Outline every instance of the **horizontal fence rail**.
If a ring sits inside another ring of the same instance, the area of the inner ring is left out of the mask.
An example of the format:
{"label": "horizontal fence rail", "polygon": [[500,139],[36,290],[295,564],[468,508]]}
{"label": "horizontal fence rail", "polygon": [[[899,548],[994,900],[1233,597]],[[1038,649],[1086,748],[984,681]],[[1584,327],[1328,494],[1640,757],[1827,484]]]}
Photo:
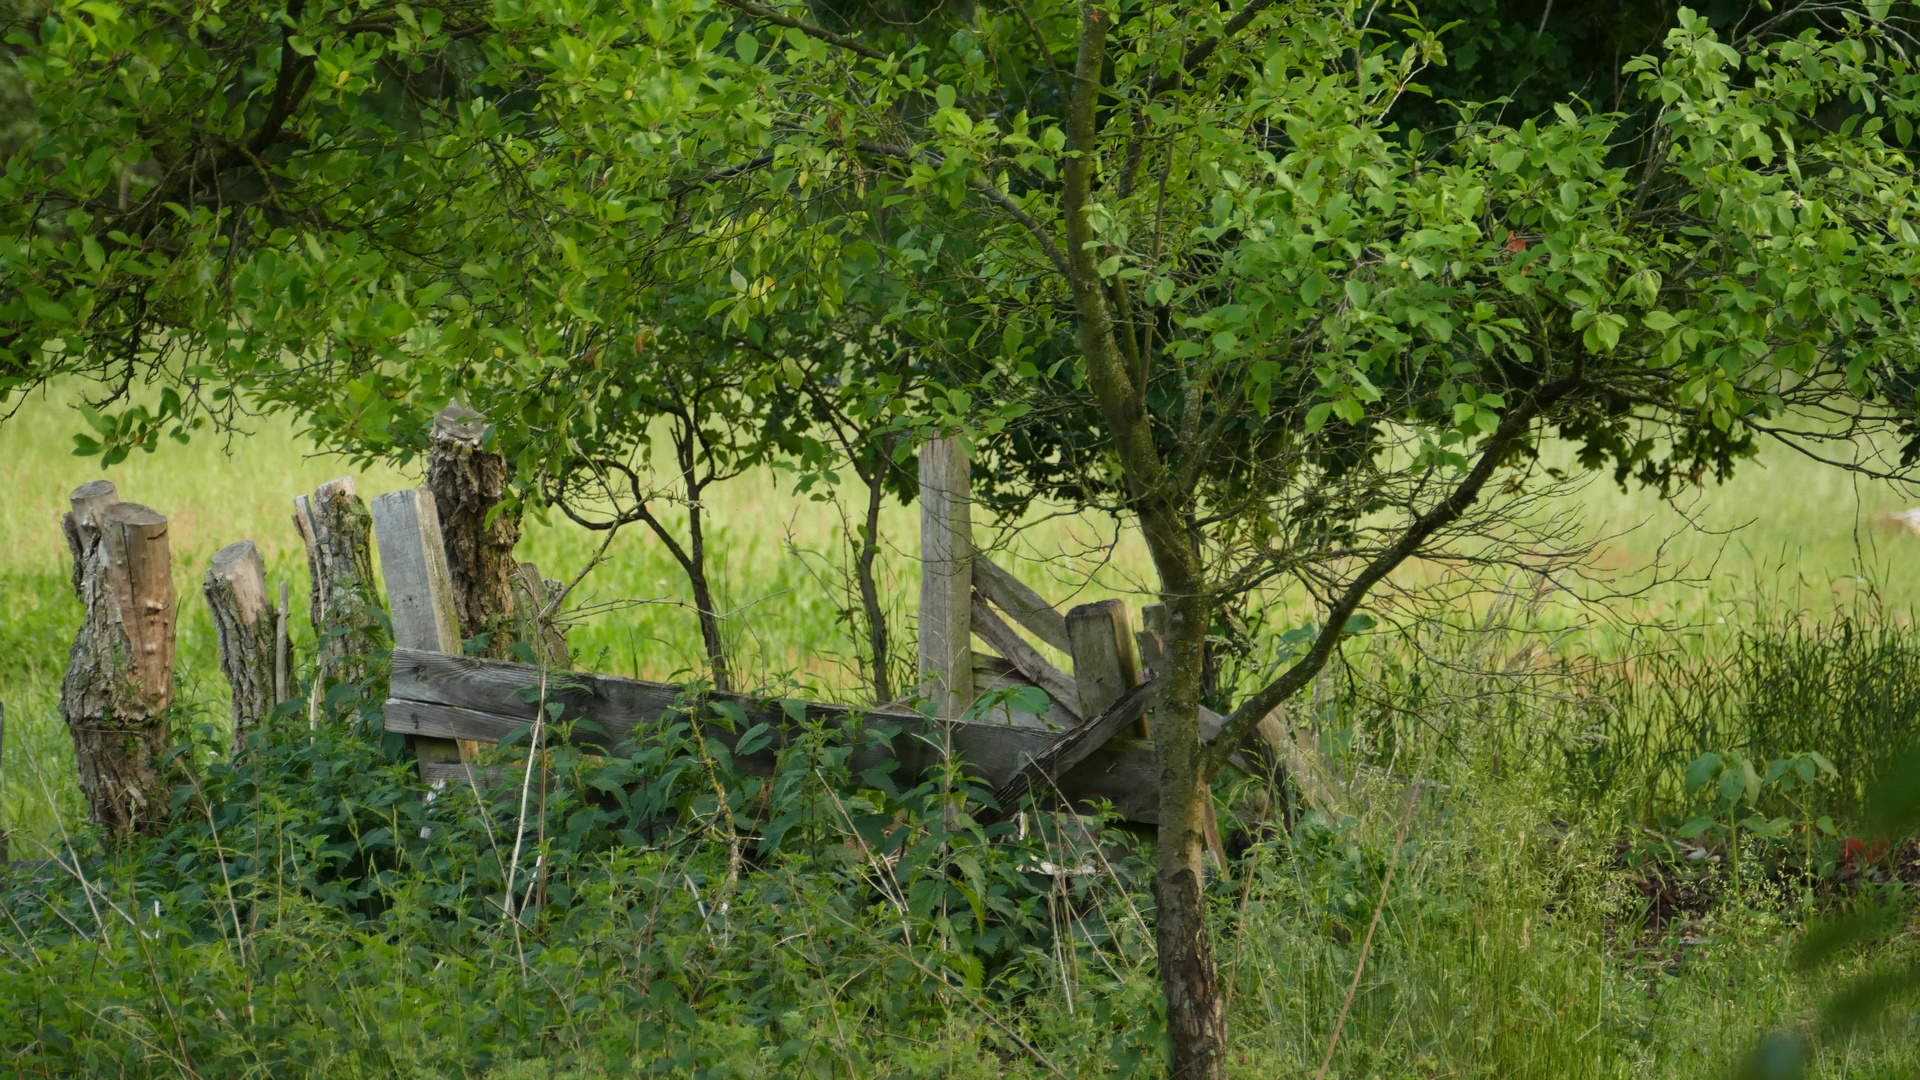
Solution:
{"label": "horizontal fence rail", "polygon": [[[849,763],[856,772],[894,760],[906,782],[916,782],[950,750],[988,788],[998,789],[1055,746],[1057,733],[1002,724],[934,720],[916,713],[716,693],[694,697],[682,686],[574,672],[546,672],[543,699],[540,667],[403,648],[394,649],[390,696],[384,712],[387,732],[495,744],[531,725],[542,703],[562,706],[555,723],[575,722],[571,742],[600,752],[619,754],[635,732],[675,713],[700,718],[704,733],[732,749],[747,728],[764,723],[777,734],[770,744],[736,760],[744,771],[770,775],[786,734],[798,725],[789,709],[832,728],[863,717],[868,729],[899,729],[888,750],[872,748],[858,750]],[[1057,779],[1058,790],[1075,810],[1089,810],[1106,801],[1127,821],[1157,824],[1157,793],[1150,745],[1133,740],[1113,738],[1071,763]],[[458,761],[421,762],[423,781],[465,779],[466,767]],[[745,715],[745,726],[735,733],[709,719],[717,702],[729,702]]]}

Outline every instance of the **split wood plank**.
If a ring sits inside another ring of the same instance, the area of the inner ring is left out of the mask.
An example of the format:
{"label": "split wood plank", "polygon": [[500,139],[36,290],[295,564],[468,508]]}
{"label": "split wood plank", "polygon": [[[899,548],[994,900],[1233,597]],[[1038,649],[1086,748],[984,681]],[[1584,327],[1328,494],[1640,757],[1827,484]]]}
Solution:
{"label": "split wood plank", "polygon": [[[395,648],[386,730],[420,736],[498,741],[531,725],[538,701],[541,672],[536,666]],[[665,717],[705,716],[711,702],[728,701],[745,713],[745,726],[702,723],[702,733],[731,748],[748,727],[765,722],[776,734],[769,745],[736,759],[744,771],[770,775],[795,723],[783,702],[722,693],[695,698],[684,687],[607,676],[548,672],[546,702],[561,705],[560,722],[572,721],[572,743],[603,753],[619,756]],[[859,747],[848,764],[856,772],[892,761],[903,783],[915,783],[951,752],[988,785],[999,785],[1056,743],[1056,733],[1007,725],[942,721],[911,712],[804,703],[804,716],[831,727],[899,730],[886,747]],[[1058,775],[1058,785],[1076,808],[1090,810],[1106,799],[1128,820],[1151,824],[1157,817],[1156,773],[1150,748],[1126,739],[1095,746]],[[421,776],[446,778],[452,771],[424,763]]]}
{"label": "split wood plank", "polygon": [[[1031,797],[1037,801],[1048,798],[1057,786],[1062,793],[1068,792],[1064,780],[1125,729],[1138,722],[1150,707],[1157,690],[1150,681],[1133,686],[1098,717],[1059,737],[994,789],[994,801],[999,810],[988,809],[976,816],[983,821],[996,820],[1017,810],[1022,800]],[[1157,776],[1157,771],[1151,768],[1152,754],[1150,749],[1142,748],[1151,772]],[[1157,808],[1157,786],[1153,800]]]}
{"label": "split wood plank", "polygon": [[1037,593],[1007,571],[983,555],[975,553],[972,563],[972,583],[974,588],[1014,620],[1045,643],[1070,654],[1072,647],[1065,617]]}
{"label": "split wood plank", "polygon": [[971,639],[972,549],[970,514],[970,461],[958,437],[931,441],[921,448],[919,459],[921,522],[921,591],[918,622],[920,690],[931,702],[931,714],[940,719],[958,720],[972,703]]}
{"label": "split wood plank", "polygon": [[[386,586],[396,649],[403,648],[458,656],[461,652],[460,625],[433,492],[424,487],[382,494],[372,501],[372,518]],[[462,737],[454,746],[438,745],[431,739],[415,739],[414,748],[420,762],[470,759],[480,748],[471,737]]]}

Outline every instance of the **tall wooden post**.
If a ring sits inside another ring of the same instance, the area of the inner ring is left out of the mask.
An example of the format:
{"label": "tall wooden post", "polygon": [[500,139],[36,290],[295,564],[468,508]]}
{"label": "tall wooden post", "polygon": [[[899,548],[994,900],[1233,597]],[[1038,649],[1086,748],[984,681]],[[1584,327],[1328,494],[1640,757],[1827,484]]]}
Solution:
{"label": "tall wooden post", "polygon": [[462,640],[487,635],[483,656],[506,658],[517,632],[514,586],[519,567],[512,554],[521,534],[519,512],[499,512],[512,470],[503,455],[481,448],[488,423],[484,415],[454,402],[433,418],[426,484],[434,495]]}
{"label": "tall wooden post", "polygon": [[919,669],[923,694],[931,700],[933,716],[957,720],[973,701],[971,641],[972,544],[970,518],[970,461],[958,437],[932,441],[921,448],[919,461],[922,565],[919,619]]}
{"label": "tall wooden post", "polygon": [[267,590],[264,561],[252,541],[240,541],[216,551],[201,587],[213,615],[221,667],[232,689],[232,754],[236,759],[245,748],[247,732],[270,715],[276,703],[276,620]]}
{"label": "tall wooden post", "polygon": [[311,496],[296,497],[294,520],[307,548],[312,590],[310,616],[315,633],[319,670],[313,693],[320,696],[329,684],[362,682],[373,669],[368,658],[387,644],[377,616],[378,599],[373,586],[368,514],[350,476],[323,483]]}
{"label": "tall wooden post", "polygon": [[[382,494],[372,501],[372,517],[397,647],[457,655],[462,651],[458,615],[433,493],[424,487]],[[416,757],[423,762],[466,760],[478,751],[478,743],[412,736]]]}
{"label": "tall wooden post", "polygon": [[118,837],[160,826],[171,808],[160,760],[170,745],[166,711],[171,702],[176,615],[166,517],[140,504],[117,502],[110,486],[95,482],[75,491],[64,527],[78,559],[76,576],[86,616],[72,648],[62,689],[61,710],[74,742],[80,785],[94,823]]}

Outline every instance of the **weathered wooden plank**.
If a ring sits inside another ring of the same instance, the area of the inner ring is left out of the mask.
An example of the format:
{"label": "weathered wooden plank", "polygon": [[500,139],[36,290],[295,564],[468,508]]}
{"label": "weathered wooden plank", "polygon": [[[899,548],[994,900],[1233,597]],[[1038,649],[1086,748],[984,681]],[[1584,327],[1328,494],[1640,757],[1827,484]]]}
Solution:
{"label": "weathered wooden plank", "polygon": [[[433,492],[423,487],[382,494],[373,500],[371,510],[375,536],[379,548],[396,647],[455,655],[461,652],[460,624]],[[478,751],[478,741],[463,738],[452,748],[427,746],[419,739],[414,740],[417,759],[423,763],[444,758],[450,748],[464,761]]]}
{"label": "weathered wooden plank", "polygon": [[972,702],[971,669],[971,592],[970,462],[958,437],[931,441],[920,450],[919,467],[921,518],[921,592],[918,619],[919,669],[923,693],[931,700],[933,716],[957,720]]}
{"label": "weathered wooden plank", "polygon": [[1156,688],[1150,683],[1142,683],[1132,688],[1101,715],[1059,738],[995,787],[994,800],[1000,810],[982,812],[989,818],[1013,812],[1026,797],[1045,798],[1057,783],[1064,794],[1070,792],[1067,783],[1076,768],[1128,726],[1138,722],[1152,704]]}
{"label": "weathered wooden plank", "polygon": [[[1080,713],[1083,717],[1094,717],[1106,712],[1121,696],[1141,681],[1126,605],[1116,599],[1080,605],[1069,611],[1066,618],[1074,666],[1074,680],[1079,695]],[[1130,730],[1135,737],[1146,737],[1149,731],[1143,718]]]}
{"label": "weathered wooden plank", "polygon": [[[531,721],[539,704],[540,670],[534,666],[397,648],[394,652],[388,718],[390,730],[414,730],[443,737],[495,741]],[[1048,750],[1059,737],[1054,733],[1009,725],[936,721],[915,713],[807,703],[803,715],[836,726],[864,717],[865,728],[899,729],[889,749],[862,749],[850,762],[857,771],[892,759],[900,763],[902,778],[917,779],[949,752],[958,755],[986,785],[998,785]],[[585,720],[571,732],[574,743],[612,754],[666,714],[700,706],[678,686],[579,673],[549,673],[546,701],[562,705],[560,723]],[[1152,824],[1158,811],[1150,746],[1116,738],[1059,773],[1059,785],[1076,808],[1087,809],[1105,799],[1129,820]],[[763,722],[782,733],[793,724],[781,702],[738,695],[711,695],[740,708],[749,726]],[[785,739],[776,737],[771,745],[741,761],[744,771],[770,770]],[[738,737],[718,723],[705,723],[704,732],[731,748]]]}
{"label": "weathered wooden plank", "polygon": [[1027,630],[1044,642],[1069,654],[1072,648],[1065,617],[1037,593],[1007,571],[983,555],[976,553],[972,561],[972,583],[974,588]]}
{"label": "weathered wooden plank", "polygon": [[1074,679],[1052,665],[1000,618],[994,609],[977,597],[972,609],[973,631],[1010,663],[1034,685],[1042,689],[1067,712],[1073,714],[1075,727],[1081,717],[1081,703]]}
{"label": "weathered wooden plank", "polygon": [[[1010,723],[1059,733],[1077,727],[1082,720],[1048,693],[1048,707],[1041,715],[1016,709],[1004,705],[976,718],[978,723]],[[1011,662],[999,656],[977,651],[973,655],[974,686],[977,697],[995,691],[1028,687],[1047,692],[1024,676]]]}

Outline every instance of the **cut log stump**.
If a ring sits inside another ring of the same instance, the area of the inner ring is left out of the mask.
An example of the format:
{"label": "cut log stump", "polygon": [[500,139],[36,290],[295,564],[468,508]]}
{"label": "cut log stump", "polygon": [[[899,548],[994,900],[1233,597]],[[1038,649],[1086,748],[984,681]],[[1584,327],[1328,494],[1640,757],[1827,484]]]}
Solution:
{"label": "cut log stump", "polygon": [[85,616],[71,650],[60,706],[75,746],[80,785],[92,821],[115,838],[158,829],[170,807],[162,759],[170,744],[167,708],[171,704],[176,615],[166,517],[140,504],[118,502],[109,484],[103,492],[98,481],[75,490],[64,526],[77,558],[76,575]]}
{"label": "cut log stump", "polygon": [[276,703],[277,620],[268,597],[264,560],[252,541],[242,541],[222,547],[214,556],[201,586],[213,616],[222,670],[232,690],[232,754],[236,759],[245,748],[247,734],[270,715]]}

